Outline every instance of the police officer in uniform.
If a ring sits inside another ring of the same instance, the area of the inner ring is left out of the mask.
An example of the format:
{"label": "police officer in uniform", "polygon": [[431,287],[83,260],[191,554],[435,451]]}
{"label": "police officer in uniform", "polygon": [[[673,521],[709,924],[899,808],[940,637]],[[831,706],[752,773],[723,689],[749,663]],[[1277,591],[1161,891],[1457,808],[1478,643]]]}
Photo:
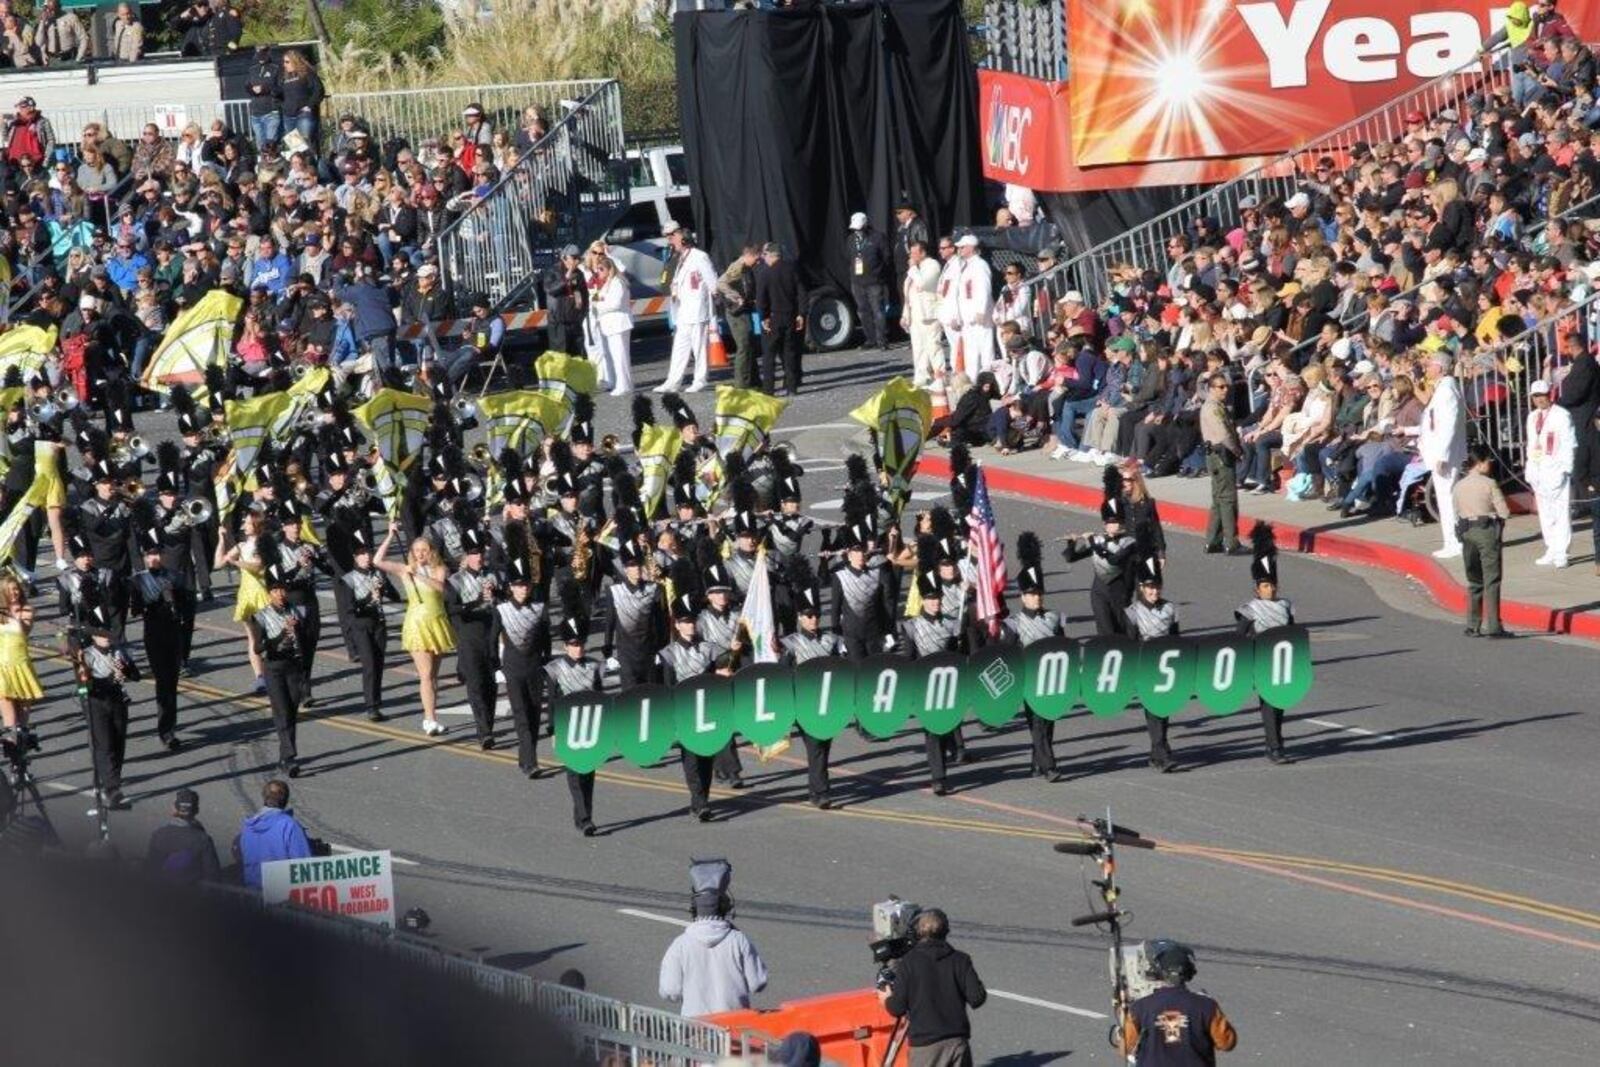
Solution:
{"label": "police officer in uniform", "polygon": [[[698,605],[693,595],[685,593],[677,596],[672,602],[671,611],[674,630],[673,638],[658,654],[664,682],[671,685],[697,677],[710,671],[722,649],[703,640],[697,631]],[[685,780],[690,796],[690,814],[699,821],[704,822],[710,819],[709,794],[714,768],[714,758],[697,755],[686,748],[681,748],[681,758]]]}
{"label": "police officer in uniform", "polygon": [[[783,661],[790,666],[798,666],[816,659],[847,656],[845,645],[839,635],[821,629],[821,589],[809,578],[794,593],[798,624],[795,632],[782,638]],[[813,738],[802,730],[802,741],[806,752],[809,796],[812,805],[825,810],[831,807],[829,768],[832,741]]]}
{"label": "police officer in uniform", "polygon": [[[1017,580],[1022,610],[1005,618],[1004,625],[1011,638],[1026,648],[1040,641],[1064,636],[1064,626],[1060,614],[1045,608],[1043,597],[1042,549],[1037,535],[1025,530],[1018,537],[1018,556],[1022,565]],[[1024,716],[1028,724],[1032,749],[1032,772],[1034,776],[1059,781],[1053,747],[1054,721],[1038,715],[1025,707]]]}
{"label": "police officer in uniform", "polygon": [[252,617],[264,663],[266,688],[279,743],[279,769],[289,777],[298,777],[300,772],[296,742],[297,719],[307,691],[301,640],[305,619],[305,608],[289,601],[289,577],[281,563],[273,563],[266,568],[264,576],[270,602]]}
{"label": "police officer in uniform", "polygon": [[[1133,633],[1141,642],[1179,635],[1180,631],[1176,607],[1162,596],[1163,576],[1160,562],[1154,556],[1140,560],[1137,579],[1138,596],[1127,612],[1127,621]],[[1161,773],[1169,773],[1175,766],[1168,744],[1168,719],[1151,714],[1147,709],[1144,716],[1151,745],[1150,764]]]}
{"label": "police officer in uniform", "polygon": [[[583,654],[587,639],[586,619],[570,615],[560,624],[564,654],[551,660],[545,667],[546,685],[546,706],[552,707],[558,698],[580,692],[601,693],[603,688],[601,665]],[[592,837],[597,832],[592,816],[594,772],[578,773],[568,768],[566,776],[573,807],[574,825],[583,836]]]}
{"label": "police officer in uniform", "polygon": [[1218,1051],[1226,1052],[1235,1049],[1238,1035],[1214,998],[1186,988],[1196,972],[1193,952],[1188,947],[1169,940],[1159,939],[1147,943],[1143,952],[1149,968],[1146,976],[1160,983],[1160,988],[1130,1004],[1120,1031],[1117,1047],[1139,1067],[1213,1067]]}
{"label": "police officer in uniform", "polygon": [[83,614],[83,623],[90,641],[81,648],[81,681],[86,690],[86,703],[93,760],[106,803],[112,808],[124,809],[129,806],[122,793],[121,783],[129,721],[129,700],[124,687],[124,682],[139,680],[141,676],[133,659],[114,637],[114,618],[104,604],[96,604]]}
{"label": "police officer in uniform", "polygon": [[[1256,595],[1235,610],[1239,634],[1254,635],[1276,628],[1293,625],[1295,620],[1290,600],[1278,597],[1279,581],[1275,535],[1270,524],[1258,520],[1250,532],[1253,556],[1250,570]],[[1266,740],[1267,758],[1276,765],[1294,762],[1284,750],[1282,736],[1283,709],[1271,705],[1262,699],[1259,705]]]}
{"label": "police officer in uniform", "polygon": [[1226,372],[1218,371],[1212,374],[1205,384],[1207,392],[1200,411],[1200,428],[1210,485],[1211,502],[1204,552],[1235,554],[1240,548],[1237,532],[1238,490],[1236,465],[1244,452],[1229,408],[1231,384]]}
{"label": "police officer in uniform", "polygon": [[1500,638],[1511,636],[1502,626],[1500,616],[1502,535],[1504,524],[1510,515],[1508,505],[1498,485],[1492,477],[1493,455],[1486,446],[1476,445],[1469,450],[1465,475],[1455,483],[1452,492],[1468,587],[1469,601],[1466,634],[1473,637]]}
{"label": "police officer in uniform", "polygon": [[364,707],[367,720],[381,723],[386,718],[381,709],[383,677],[386,657],[387,626],[383,603],[398,599],[383,573],[373,566],[370,537],[358,528],[347,534],[351,565],[334,583],[345,590],[349,605],[346,625],[347,637],[355,651],[354,659],[360,664]]}
{"label": "police officer in uniform", "polygon": [[155,686],[158,738],[169,751],[176,751],[182,746],[176,736],[178,683],[184,645],[184,629],[176,576],[164,563],[168,549],[159,530],[150,528],[141,535],[144,569],[134,576],[132,584],[131,610],[134,617],[143,619],[144,648]]}
{"label": "police officer in uniform", "polygon": [[831,628],[843,641],[851,658],[857,660],[885,651],[885,639],[890,635],[893,607],[881,569],[868,568],[868,559],[871,534],[865,523],[855,523],[843,531],[845,565],[834,570],[831,580],[831,595],[833,610]]}
{"label": "police officer in uniform", "polygon": [[509,595],[495,607],[501,644],[501,663],[505,678],[510,711],[517,738],[519,770],[529,778],[538,777],[539,769],[536,746],[539,734],[541,694],[545,678],[543,666],[548,659],[549,627],[544,603],[534,597],[534,582],[526,551],[510,555],[506,570]]}
{"label": "police officer in uniform", "polygon": [[487,750],[494,748],[493,725],[497,693],[494,631],[496,590],[499,584],[496,576],[483,570],[484,535],[477,527],[468,527],[461,532],[460,566],[445,584],[444,599],[457,641],[456,669],[465,689],[475,721],[480,748]]}
{"label": "police officer in uniform", "polygon": [[[944,616],[942,609],[941,586],[936,574],[924,571],[918,575],[918,591],[921,598],[921,610],[916,617],[904,620],[901,625],[901,649],[913,660],[948,652],[965,652],[965,640],[958,622]],[[935,796],[947,795],[946,764],[959,758],[956,730],[943,736],[924,731],[926,753]]]}
{"label": "police officer in uniform", "polygon": [[609,584],[610,608],[604,640],[603,655],[607,662],[615,660],[620,688],[649,683],[653,677],[657,654],[667,640],[667,624],[662,590],[659,584],[644,578],[644,554],[636,539],[627,539],[620,543],[618,550],[623,579]]}
{"label": "police officer in uniform", "polygon": [[106,591],[109,598],[102,602],[108,611],[114,639],[119,644],[123,642],[128,594],[125,576],[132,574],[132,554],[130,548],[134,535],[131,510],[126,500],[120,495],[116,477],[108,463],[102,460],[94,465],[91,474],[95,495],[80,505],[78,511],[79,529],[89,542],[96,567],[114,577]]}
{"label": "police officer in uniform", "polygon": [[1068,563],[1090,557],[1094,575],[1090,592],[1092,614],[1095,620],[1097,636],[1126,636],[1129,632],[1125,611],[1131,600],[1130,578],[1137,551],[1137,541],[1123,531],[1124,503],[1118,496],[1107,494],[1102,501],[1100,513],[1105,533],[1070,538],[1065,554]]}

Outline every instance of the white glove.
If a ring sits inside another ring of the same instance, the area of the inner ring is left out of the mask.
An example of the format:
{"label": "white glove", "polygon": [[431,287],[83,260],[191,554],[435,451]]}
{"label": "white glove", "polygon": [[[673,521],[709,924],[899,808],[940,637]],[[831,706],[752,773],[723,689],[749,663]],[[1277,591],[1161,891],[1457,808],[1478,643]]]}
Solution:
{"label": "white glove", "polygon": [[620,669],[619,661],[613,656],[607,658],[604,665],[607,672],[618,672]]}
{"label": "white glove", "polygon": [[893,651],[895,647],[896,643],[895,637],[892,635],[886,635],[884,639],[883,647],[885,651]]}

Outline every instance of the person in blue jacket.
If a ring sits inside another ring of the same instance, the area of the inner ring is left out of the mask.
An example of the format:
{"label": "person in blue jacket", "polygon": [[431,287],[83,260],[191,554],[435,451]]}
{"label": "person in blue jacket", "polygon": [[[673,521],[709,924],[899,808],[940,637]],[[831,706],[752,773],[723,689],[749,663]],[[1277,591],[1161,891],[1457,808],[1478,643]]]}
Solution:
{"label": "person in blue jacket", "polygon": [[308,857],[313,854],[309,839],[288,808],[290,792],[287,783],[280,779],[270,779],[262,790],[263,808],[256,813],[245,817],[234,845],[235,853],[241,867],[243,885],[256,888],[261,886],[261,864],[270,861]]}
{"label": "person in blue jacket", "polygon": [[257,257],[250,262],[247,282],[250,288],[262,288],[268,291],[274,300],[279,300],[294,278],[293,264],[288,256],[278,250],[275,241],[270,237],[264,236],[259,240]]}

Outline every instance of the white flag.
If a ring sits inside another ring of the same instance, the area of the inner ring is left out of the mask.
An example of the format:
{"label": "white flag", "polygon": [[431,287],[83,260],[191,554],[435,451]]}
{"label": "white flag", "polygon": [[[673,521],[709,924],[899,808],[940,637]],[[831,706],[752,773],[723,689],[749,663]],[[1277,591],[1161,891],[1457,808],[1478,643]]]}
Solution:
{"label": "white flag", "polygon": [[758,553],[756,568],[742,608],[739,621],[749,636],[756,664],[776,663],[780,654],[766,558],[766,550],[763,546]]}

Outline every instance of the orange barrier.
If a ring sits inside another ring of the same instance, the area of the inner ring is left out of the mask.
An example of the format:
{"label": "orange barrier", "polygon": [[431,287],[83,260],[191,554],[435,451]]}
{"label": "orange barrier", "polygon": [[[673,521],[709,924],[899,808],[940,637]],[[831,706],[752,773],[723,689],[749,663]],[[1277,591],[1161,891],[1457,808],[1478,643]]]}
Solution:
{"label": "orange barrier", "polygon": [[[880,1067],[897,1021],[884,1010],[874,989],[866,989],[785,1002],[774,1010],[742,1010],[703,1017],[703,1021],[725,1027],[735,1038],[735,1051],[744,1056],[775,1044],[791,1033],[808,1032],[818,1040],[823,1061],[849,1067]],[[908,1045],[903,1042],[893,1064],[903,1067],[909,1063]]]}
{"label": "orange barrier", "polygon": [[948,402],[947,389],[943,374],[935,373],[932,377],[927,389],[930,398],[931,408],[930,414],[932,419],[936,420],[948,416],[950,412]]}
{"label": "orange barrier", "polygon": [[707,350],[709,366],[713,368],[724,368],[729,366],[729,360],[725,343],[717,324],[713,322],[709,327],[708,346]]}

